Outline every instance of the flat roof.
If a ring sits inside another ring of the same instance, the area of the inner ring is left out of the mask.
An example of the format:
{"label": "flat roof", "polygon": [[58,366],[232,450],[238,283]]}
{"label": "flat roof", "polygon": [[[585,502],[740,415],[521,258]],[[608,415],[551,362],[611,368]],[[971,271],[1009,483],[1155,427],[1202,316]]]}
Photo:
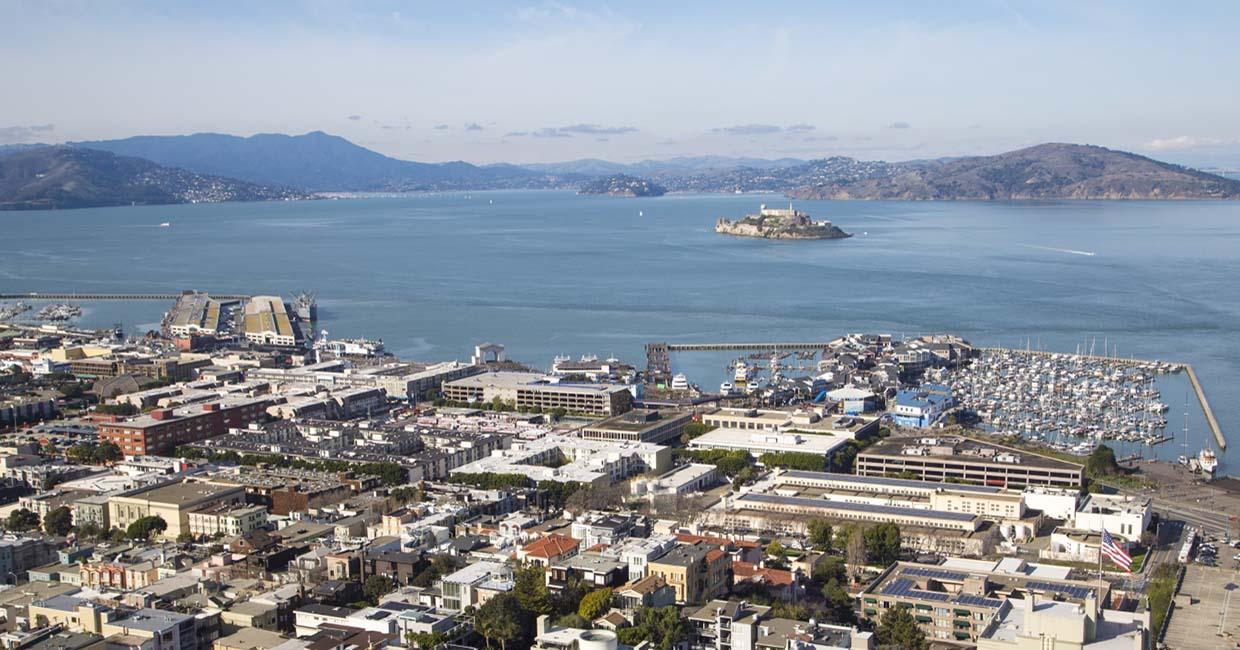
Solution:
{"label": "flat roof", "polygon": [[974,514],[871,504],[865,504],[800,497],[789,497],[777,495],[747,493],[735,499],[737,506],[748,502],[842,510],[867,513],[875,513],[923,518],[957,522],[974,522],[978,517]]}
{"label": "flat roof", "polygon": [[[922,459],[950,460],[967,463],[980,463],[1008,467],[1032,466],[1042,468],[1083,471],[1083,465],[1062,460],[1030,451],[977,440],[961,436],[942,436],[927,435],[890,437],[879,441],[859,453],[858,458],[879,456],[911,461]],[[1018,462],[1004,462],[996,460],[993,456],[1005,453],[1018,456]],[[953,449],[951,454],[933,453],[936,449]],[[919,454],[906,454],[902,452],[918,448]]]}
{"label": "flat roof", "polygon": [[747,449],[755,451],[792,451],[825,455],[846,444],[850,438],[830,434],[812,433],[778,432],[722,427],[705,433],[689,441],[689,447],[722,447],[734,449]]}
{"label": "flat roof", "polygon": [[787,478],[845,482],[872,486],[901,487],[911,489],[921,489],[933,491],[940,490],[945,490],[991,494],[1000,493],[1004,491],[1002,487],[947,483],[897,478],[862,476],[849,474],[807,471],[803,470],[787,470],[781,476]]}
{"label": "flat roof", "polygon": [[192,482],[180,482],[151,488],[127,495],[117,495],[118,498],[127,498],[140,499],[157,503],[184,506],[232,492],[243,492],[242,488],[235,486],[227,486],[208,483]]}

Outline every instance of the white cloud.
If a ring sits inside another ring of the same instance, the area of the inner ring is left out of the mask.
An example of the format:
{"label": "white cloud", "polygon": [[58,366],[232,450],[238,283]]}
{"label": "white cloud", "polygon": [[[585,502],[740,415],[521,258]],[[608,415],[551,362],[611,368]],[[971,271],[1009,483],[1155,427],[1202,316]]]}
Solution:
{"label": "white cloud", "polygon": [[1145,144],[1145,148],[1159,151],[1193,149],[1197,148],[1232,145],[1240,144],[1240,139],[1232,138],[1211,138],[1183,135],[1174,137],[1154,139]]}

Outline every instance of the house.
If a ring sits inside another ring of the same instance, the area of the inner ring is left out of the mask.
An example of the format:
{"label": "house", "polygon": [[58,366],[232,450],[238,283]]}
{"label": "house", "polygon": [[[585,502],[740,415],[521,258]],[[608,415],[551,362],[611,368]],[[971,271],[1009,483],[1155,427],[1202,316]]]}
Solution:
{"label": "house", "polygon": [[617,605],[627,611],[635,611],[645,607],[657,608],[676,604],[676,590],[663,579],[657,576],[648,576],[614,590]]}
{"label": "house", "polygon": [[799,576],[792,571],[767,567],[746,562],[732,562],[733,584],[735,588],[750,585],[761,588],[772,597],[781,600],[792,601],[801,588]]}
{"label": "house", "polygon": [[661,557],[651,562],[648,571],[649,575],[660,577],[675,589],[677,603],[701,603],[727,592],[730,584],[731,558],[723,551],[703,543],[688,545],[678,545]]}
{"label": "house", "polygon": [[572,537],[556,533],[551,533],[526,545],[517,551],[517,558],[522,562],[547,567],[554,563],[576,555],[580,546],[580,541]]}

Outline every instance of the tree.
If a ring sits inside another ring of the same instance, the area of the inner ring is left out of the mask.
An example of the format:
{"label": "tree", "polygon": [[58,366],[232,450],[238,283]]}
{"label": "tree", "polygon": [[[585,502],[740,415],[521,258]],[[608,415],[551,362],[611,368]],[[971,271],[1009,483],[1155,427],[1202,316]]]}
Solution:
{"label": "tree", "polygon": [[852,598],[842,584],[839,578],[833,576],[827,580],[822,589],[822,594],[833,621],[837,623],[848,624],[852,623],[855,617]]}
{"label": "tree", "polygon": [[769,557],[777,559],[782,559],[786,553],[785,547],[777,540],[772,540],[767,546],[764,553]]}
{"label": "tree", "polygon": [[98,463],[110,463],[118,461],[124,457],[118,445],[110,441],[104,441],[97,446],[95,452],[95,457]]}
{"label": "tree", "polygon": [[516,596],[511,593],[502,593],[493,597],[479,608],[475,620],[476,629],[485,638],[488,648],[492,647],[492,641],[498,641],[501,650],[507,650],[509,643],[518,643],[524,635],[524,621],[529,617],[520,605]]}
{"label": "tree", "polygon": [[587,621],[592,621],[608,611],[612,602],[613,592],[611,588],[602,588],[590,592],[582,599],[577,614]]}
{"label": "tree", "polygon": [[5,528],[11,531],[22,532],[38,529],[40,521],[37,514],[25,508],[21,508],[10,513],[6,521]]}
{"label": "tree", "polygon": [[72,512],[68,507],[60,506],[50,511],[44,519],[43,526],[46,533],[57,536],[64,536],[68,534],[72,528]]}
{"label": "tree", "polygon": [[380,598],[394,591],[396,585],[389,577],[382,575],[372,575],[367,578],[364,583],[362,589],[364,597],[373,605],[377,605]]}
{"label": "tree", "polygon": [[1113,449],[1105,444],[1100,444],[1091,453],[1085,462],[1087,473],[1092,477],[1102,477],[1115,475],[1120,473],[1121,469],[1119,466]]}
{"label": "tree", "polygon": [[900,528],[894,523],[882,523],[867,529],[864,534],[865,542],[868,549],[870,558],[876,563],[885,566],[889,565],[898,560],[901,548]]}
{"label": "tree", "polygon": [[515,570],[513,594],[520,608],[532,617],[553,613],[554,609],[550,593],[546,585],[545,571],[542,567],[534,565]]}
{"label": "tree", "polygon": [[906,608],[896,606],[887,610],[883,615],[876,630],[876,634],[880,647],[898,648],[902,650],[924,650],[927,646],[924,632],[918,626],[912,615]]}
{"label": "tree", "polygon": [[833,530],[831,524],[824,520],[820,519],[814,519],[809,522],[808,527],[808,540],[815,550],[826,552],[831,550]]}
{"label": "tree", "polygon": [[654,650],[671,650],[677,647],[688,638],[687,621],[680,617],[679,609],[673,605],[660,608],[643,608],[634,613],[634,626],[618,629],[619,641],[626,645],[635,646],[644,641],[648,641]]}
{"label": "tree", "polygon": [[167,522],[159,516],[146,516],[138,519],[131,523],[126,529],[125,534],[129,539],[144,540],[148,540],[154,534],[161,533],[167,529]]}
{"label": "tree", "polygon": [[423,650],[435,648],[448,642],[448,636],[441,632],[414,632],[410,631],[405,633],[405,640],[409,645]]}
{"label": "tree", "polygon": [[862,531],[855,527],[851,527],[846,547],[846,559],[848,566],[851,571],[855,581],[862,575],[867,558],[866,543],[865,537]]}
{"label": "tree", "polygon": [[178,535],[176,540],[178,543],[185,544],[191,543],[194,541],[194,537],[192,533],[185,531]]}

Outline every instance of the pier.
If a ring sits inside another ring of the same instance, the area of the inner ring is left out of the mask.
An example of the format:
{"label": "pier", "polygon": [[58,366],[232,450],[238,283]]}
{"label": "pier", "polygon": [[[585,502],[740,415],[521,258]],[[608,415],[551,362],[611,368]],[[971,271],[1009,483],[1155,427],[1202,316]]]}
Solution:
{"label": "pier", "polygon": [[796,342],[732,343],[728,342],[716,343],[667,343],[662,342],[646,344],[647,362],[647,379],[655,381],[666,380],[671,374],[670,352],[729,351],[766,351],[770,352],[789,351],[818,351],[827,349],[831,344],[827,342]]}
{"label": "pier", "polygon": [[[138,293],[113,294],[101,293],[54,293],[28,292],[26,293],[0,293],[0,300],[40,300],[73,301],[141,301],[148,300],[175,301],[185,293],[144,294]],[[248,300],[249,296],[239,295],[209,294],[213,299],[224,302],[243,301]]]}
{"label": "pier", "polygon": [[1184,368],[1203,411],[1207,423],[1215,439],[1221,450],[1225,450],[1227,445],[1226,440],[1216,419],[1205,395],[1204,390],[1192,366],[1187,364],[1182,364],[1183,369]]}

